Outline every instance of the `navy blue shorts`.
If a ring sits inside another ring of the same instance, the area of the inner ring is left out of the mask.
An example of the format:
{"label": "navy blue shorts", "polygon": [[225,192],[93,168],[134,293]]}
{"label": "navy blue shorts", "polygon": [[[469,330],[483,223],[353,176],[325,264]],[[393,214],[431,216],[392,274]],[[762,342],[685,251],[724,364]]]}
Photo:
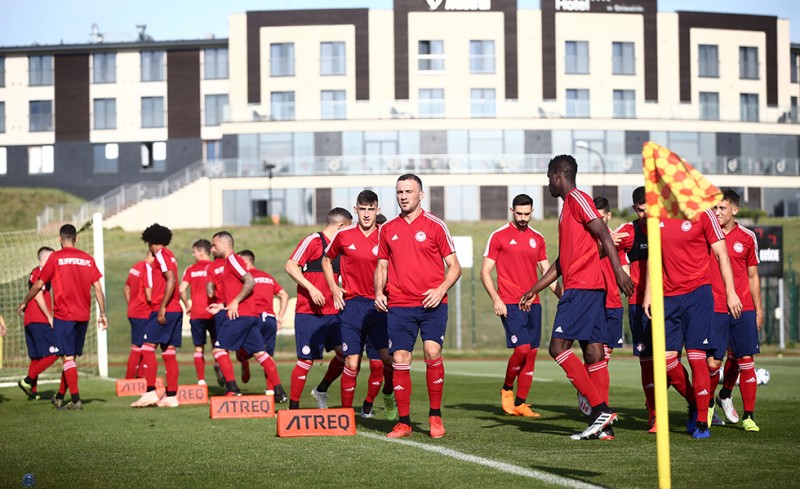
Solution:
{"label": "navy blue shorts", "polygon": [[633,350],[634,356],[645,358],[650,358],[653,356],[652,347],[652,336],[650,319],[645,315],[643,307],[639,304],[630,304],[628,308],[628,315],[630,328],[632,336]]}
{"label": "navy blue shorts", "polygon": [[517,304],[506,304],[507,312],[507,317],[500,317],[505,330],[507,348],[513,348],[524,345],[529,344],[531,348],[538,348],[540,344],[542,323],[541,319],[542,313],[542,309],[541,304],[533,304],[528,312],[521,310]]}
{"label": "navy blue shorts", "polygon": [[680,351],[684,348],[700,350],[713,350],[715,347],[710,336],[713,322],[713,299],[711,285],[703,285],[688,293],[675,296],[664,297],[666,351]]}
{"label": "navy blue shorts", "polygon": [[315,360],[323,358],[323,350],[330,351],[342,344],[339,314],[333,315],[295,314],[295,335],[297,355],[298,359]]}
{"label": "navy blue shorts", "polygon": [[[760,348],[756,318],[756,311],[743,311],[740,317],[736,319],[726,314],[728,318],[729,326],[728,343],[733,352],[733,355],[737,358],[748,356],[752,356],[760,353]],[[715,358],[721,359],[723,357],[718,357],[715,353]]]}
{"label": "navy blue shorts", "polygon": [[216,313],[213,318],[215,326],[215,331],[219,331],[219,330],[223,324],[227,319],[227,309],[223,309]]}
{"label": "navy blue shorts", "polygon": [[128,317],[131,327],[131,344],[140,347],[144,344],[144,337],[147,326],[149,322],[149,318],[132,318]]}
{"label": "navy blue shorts", "polygon": [[260,318],[257,316],[240,316],[233,320],[227,318],[217,332],[217,339],[213,347],[220,348],[231,351],[236,351],[242,348],[250,355],[259,352],[264,351],[264,342],[260,328]]}
{"label": "navy blue shorts", "polygon": [[605,290],[568,289],[563,294],[558,304],[553,328],[552,337],[568,340],[576,340],[591,343],[605,343],[606,339]]}
{"label": "navy blue shorts", "polygon": [[718,360],[723,360],[727,352],[729,341],[729,335],[733,319],[728,313],[722,313],[714,311],[713,315],[712,326],[709,333],[709,341],[713,344],[715,348],[707,353],[712,356]]}
{"label": "navy blue shorts", "polygon": [[341,326],[342,349],[344,355],[359,355],[365,347],[367,338],[371,339],[373,347],[377,349],[388,348],[388,335],[386,313],[376,310],[374,304],[374,300],[361,297],[355,297],[345,301],[345,306],[339,315]]}
{"label": "navy blue shorts", "polygon": [[264,344],[264,350],[272,356],[274,356],[274,353],[276,344],[277,322],[276,317],[263,312],[259,319],[260,325],[260,330]]}
{"label": "navy blue shorts", "polygon": [[58,355],[69,356],[78,356],[82,355],[86,335],[88,327],[88,321],[71,321],[54,318],[54,325],[53,329],[56,346],[59,351]]}
{"label": "navy blue shorts", "polygon": [[605,344],[611,349],[624,347],[623,330],[623,309],[621,308],[605,308],[605,313],[607,333]]}
{"label": "navy blue shorts", "polygon": [[31,323],[24,327],[29,359],[37,359],[52,355],[59,355],[61,354],[56,344],[55,334],[51,328],[49,323]]}
{"label": "navy blue shorts", "polygon": [[180,347],[182,339],[182,325],[183,313],[179,312],[165,312],[166,323],[162,325],[157,320],[158,313],[152,311],[145,331],[144,342],[154,344],[161,345],[162,349],[168,346]]}
{"label": "navy blue shorts", "polygon": [[208,332],[208,336],[210,337],[212,345],[216,342],[217,332],[215,317],[205,319],[190,319],[191,333],[194,346],[202,346],[206,344],[206,332]]}
{"label": "navy blue shorts", "polygon": [[448,317],[448,304],[441,304],[435,308],[426,308],[421,306],[411,307],[390,307],[387,316],[387,323],[389,338],[389,354],[399,350],[412,352],[418,335],[425,341],[434,341],[441,345],[444,341]]}
{"label": "navy blue shorts", "polygon": [[368,360],[382,360],[379,350],[374,346],[370,338],[368,336],[365,342],[365,350]]}

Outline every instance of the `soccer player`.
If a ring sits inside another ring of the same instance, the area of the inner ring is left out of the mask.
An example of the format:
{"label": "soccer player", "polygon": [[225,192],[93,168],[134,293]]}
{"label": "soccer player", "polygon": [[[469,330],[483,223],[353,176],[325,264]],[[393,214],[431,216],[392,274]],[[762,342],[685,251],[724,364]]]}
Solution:
{"label": "soccer player", "polygon": [[[253,276],[254,282],[253,292],[256,310],[260,317],[259,322],[265,350],[270,356],[274,356],[277,331],[280,329],[289,301],[289,294],[270,274],[255,267],[255,254],[250,250],[244,250],[238,253],[245,262],[248,272]],[[275,403],[284,403],[288,398],[279,380],[276,385],[270,385],[268,378],[267,391],[273,391]],[[277,315],[274,308],[274,295],[279,297],[279,307]]]}
{"label": "soccer player", "polygon": [[[37,390],[37,377],[58,359],[56,341],[52,328],[53,321],[50,288],[49,282],[34,296],[35,306],[26,308],[24,316],[24,328],[27,347],[30,363],[27,376],[25,380],[26,384],[31,385],[29,399],[40,400]],[[38,278],[45,263],[54,250],[48,247],[41,247],[36,254],[40,264],[32,270],[29,280],[29,287],[32,287]],[[22,389],[28,394],[27,389]]]}
{"label": "soccer player", "polygon": [[[740,225],[735,219],[739,209],[740,195],[731,189],[725,187],[722,200],[715,208],[715,213],[725,237],[725,242],[731,266],[736,294],[742,301],[741,317],[735,318],[728,314],[725,289],[719,267],[714,265],[715,257],[710,254],[710,264],[714,309],[713,332],[715,349],[708,358],[709,372],[711,379],[710,396],[713,407],[713,398],[719,379],[719,372],[723,358],[729,346],[740,370],[739,384],[744,407],[743,426],[746,431],[757,432],[759,428],[754,420],[753,414],[755,405],[757,384],[753,356],[759,352],[758,332],[763,324],[763,311],[761,301],[760,278],[758,274],[758,247],[756,235],[750,230]],[[730,422],[738,422],[738,416],[733,407],[730,389],[723,388],[717,399]]]}
{"label": "soccer player", "polygon": [[152,267],[154,259],[152,254],[148,249],[145,260],[136,263],[129,269],[129,273],[123,289],[123,294],[127,304],[127,314],[131,328],[131,349],[128,360],[125,379],[138,378],[142,355],[141,348],[144,342],[145,329],[149,320],[151,309],[146,292],[147,272],[148,266]]}
{"label": "soccer player", "polygon": [[[298,362],[293,370],[290,393],[290,409],[298,409],[301,395],[306,383],[307,375],[314,361],[323,359],[323,347],[327,351],[334,350],[335,354],[323,379],[311,392],[317,403],[318,408],[323,409],[327,408],[327,388],[342,372],[344,365],[340,324],[332,293],[325,279],[321,263],[325,250],[337,231],[352,224],[352,215],[345,209],[337,207],[328,212],[326,219],[326,225],[322,232],[313,233],[302,240],[286,263],[285,271],[297,284],[297,300],[295,308],[295,336]],[[339,275],[338,267],[334,267],[334,274]]]}
{"label": "soccer player", "polygon": [[[373,418],[374,414],[373,409],[374,401],[383,384],[382,392],[384,397],[384,414],[388,421],[395,421],[398,417],[397,407],[394,395],[392,380],[384,382],[384,378],[392,378],[393,374],[391,364],[387,366],[379,353],[368,336],[365,343],[365,352],[369,362],[370,372],[368,380],[367,392],[362,406],[361,417],[366,418]],[[392,403],[387,403],[387,399],[390,399]]]}
{"label": "soccer player", "polygon": [[179,286],[179,293],[190,318],[191,331],[194,347],[194,364],[199,385],[206,385],[204,349],[207,333],[210,338],[212,345],[216,340],[216,326],[212,315],[207,309],[209,304],[206,287],[208,268],[210,264],[211,243],[206,239],[201,239],[194,242],[192,246],[192,253],[195,263],[188,267],[185,271]]}
{"label": "soccer player", "polygon": [[[51,283],[54,301],[53,316],[53,330],[55,337],[57,350],[62,356],[63,365],[62,376],[62,387],[52,401],[58,410],[79,410],[84,409],[79,394],[78,375],[75,357],[82,354],[90,313],[91,296],[89,291],[93,292],[100,312],[97,321],[99,329],[107,329],[105,297],[100,282],[101,275],[92,256],[75,247],[77,240],[77,230],[72,224],[64,224],[59,231],[61,249],[52,253],[42,269],[40,274],[19,306],[17,311],[21,315],[30,300],[40,292],[46,283]],[[26,377],[17,384],[30,396],[31,385]],[[67,387],[71,394],[71,403],[62,404]]]}
{"label": "soccer player", "polygon": [[444,379],[442,349],[447,323],[447,292],[461,276],[461,267],[455,253],[455,247],[445,223],[422,208],[421,203],[424,196],[422,181],[415,174],[403,174],[396,182],[397,202],[401,210],[400,214],[380,227],[378,239],[378,263],[375,273],[375,308],[386,313],[390,344],[389,352],[393,355],[393,381],[399,417],[399,421],[387,436],[391,438],[411,436],[410,404],[412,387],[410,373],[413,348],[418,336],[422,336],[429,401],[430,436],[438,439],[446,433],[441,418],[441,403]]}
{"label": "soccer player", "polygon": [[[594,438],[613,439],[611,425],[618,415],[604,402],[609,380],[603,345],[606,340],[606,325],[604,305],[605,286],[601,269],[597,242],[600,241],[602,250],[612,263],[617,284],[628,296],[633,290],[632,282],[621,266],[612,238],[588,195],[576,187],[577,161],[570,155],[557,155],[548,164],[549,191],[553,197],[562,197],[564,204],[559,220],[559,256],[548,270],[520,300],[520,307],[528,309],[536,294],[562,275],[564,292],[558,304],[549,350],[550,354],[566,373],[568,378],[591,405],[591,420],[586,430],[571,437],[582,440]],[[571,348],[575,340],[580,341],[586,368],[572,352]]]}
{"label": "soccer player", "polygon": [[[151,290],[151,313],[146,327],[142,349],[142,368],[147,385],[146,392],[136,401],[130,407],[174,407],[178,406],[177,392],[179,383],[179,368],[176,356],[176,349],[181,346],[181,334],[183,311],[180,304],[177,282],[178,264],[173,254],[167,247],[171,243],[172,233],[169,228],[154,223],[143,231],[141,237],[154,257],[153,267],[148,271],[147,285]],[[164,397],[160,399],[156,389],[156,380],[158,365],[155,348],[160,344],[166,379],[166,391]]]}
{"label": "soccer player", "polygon": [[[212,247],[211,254],[214,259],[207,267],[206,288],[207,299],[209,305],[218,303],[224,305],[223,295],[222,276],[225,268],[225,259],[217,254],[217,250]],[[223,307],[213,315],[213,318],[216,331],[220,329],[226,317],[227,311]],[[215,358],[214,369],[219,387],[226,387],[226,381],[221,369]]]}
{"label": "soccer player", "polygon": [[[513,348],[513,352],[508,361],[504,383],[500,392],[502,409],[508,415],[531,417],[540,417],[526,402],[533,378],[536,358],[541,337],[541,318],[542,310],[539,297],[535,298],[530,311],[523,311],[518,307],[519,300],[550,266],[543,236],[529,225],[533,209],[533,199],[524,193],[514,197],[510,208],[512,220],[492,233],[488,239],[480,274],[483,285],[492,300],[495,314],[500,317],[505,331],[507,348]],[[490,272],[497,267],[497,286],[496,288]],[[557,284],[552,283],[550,287],[558,297]],[[513,385],[517,379],[517,394],[514,396]]]}
{"label": "soccer player", "polygon": [[[352,407],[362,355],[367,338],[371,339],[373,347],[377,349],[384,364],[389,370],[383,372],[387,383],[392,384],[391,357],[388,352],[388,336],[385,313],[375,309],[374,276],[378,258],[378,228],[376,217],[379,211],[378,196],[372,190],[364,190],[358,194],[355,209],[358,223],[340,229],[334,236],[326,251],[321,263],[326,282],[331,291],[335,308],[340,311],[339,317],[341,325],[342,351],[345,356],[345,364],[341,380],[341,391],[342,407]],[[394,420],[397,416],[394,392],[384,398],[386,419]],[[342,287],[339,287],[334,268],[335,261],[339,261]],[[362,416],[368,417],[372,407],[371,402],[362,412]]]}

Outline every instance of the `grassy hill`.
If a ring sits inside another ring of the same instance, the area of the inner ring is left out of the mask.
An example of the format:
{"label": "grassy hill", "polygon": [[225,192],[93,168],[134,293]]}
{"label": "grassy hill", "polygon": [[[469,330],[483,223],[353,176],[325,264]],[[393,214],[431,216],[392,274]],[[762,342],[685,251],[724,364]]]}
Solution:
{"label": "grassy hill", "polygon": [[32,229],[36,227],[36,217],[48,206],[66,203],[71,204],[81,204],[84,200],[60,190],[47,188],[28,188],[0,187],[0,228],[0,232]]}

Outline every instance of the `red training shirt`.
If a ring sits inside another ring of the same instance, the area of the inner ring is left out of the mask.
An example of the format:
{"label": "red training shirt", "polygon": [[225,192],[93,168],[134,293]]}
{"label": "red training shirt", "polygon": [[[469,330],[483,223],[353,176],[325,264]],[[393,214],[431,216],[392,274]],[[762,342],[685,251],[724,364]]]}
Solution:
{"label": "red training shirt", "polygon": [[208,319],[213,316],[207,310],[208,304],[208,298],[206,288],[208,264],[212,263],[208,260],[200,260],[187,268],[184,273],[182,281],[189,283],[192,304],[190,315],[192,319]]}
{"label": "red training shirt", "polygon": [[207,272],[206,283],[212,283],[214,286],[214,296],[208,301],[211,303],[224,303],[224,295],[223,284],[221,278],[224,271],[225,262],[225,258],[216,258],[207,265]]}
{"label": "red training shirt", "polygon": [[[616,276],[614,272],[613,265],[607,256],[601,260],[601,268],[603,275],[606,294],[605,308],[619,308],[623,307],[620,291],[616,281]],[[628,265],[629,263],[626,255],[620,254],[619,257],[621,265]],[[608,228],[609,233],[613,232]]]}
{"label": "red training shirt", "polygon": [[255,284],[253,292],[255,303],[255,308],[258,313],[266,313],[275,317],[274,302],[274,296],[284,289],[281,286],[269,273],[252,267],[249,271],[254,278]]}
{"label": "red training shirt", "polygon": [[[626,233],[629,235],[622,238],[617,247],[621,263],[630,263],[630,276],[634,286],[634,291],[632,296],[628,298],[628,304],[641,304],[643,301],[646,287],[647,265],[647,259],[641,259],[630,262],[629,254],[632,250],[638,253],[647,253],[647,243],[635,243],[635,226],[639,226],[633,222],[628,222],[621,225],[617,230],[618,233]],[[643,250],[633,250],[633,246],[642,246]]]}
{"label": "red training shirt", "polygon": [[129,286],[129,300],[127,310],[127,317],[137,319],[148,319],[152,308],[146,299],[145,288],[147,269],[147,262],[143,260],[131,266],[125,285]]}
{"label": "red training shirt", "polygon": [[148,284],[151,289],[151,311],[158,312],[166,291],[166,278],[165,274],[169,269],[173,272],[175,279],[175,286],[173,297],[169,299],[166,308],[166,312],[183,312],[180,302],[179,296],[178,265],[177,261],[170,250],[164,247],[155,254],[155,260],[153,263],[152,272],[148,274]]}
{"label": "red training shirt", "polygon": [[46,283],[51,283],[54,300],[54,317],[66,321],[88,321],[90,317],[90,304],[91,300],[90,291],[92,284],[98,281],[102,276],[96,265],[92,256],[85,252],[73,247],[69,247],[56,251],[50,255],[42,270],[39,278]]}
{"label": "red training shirt", "polygon": [[[308,271],[304,269],[303,273],[304,277],[312,283],[325,297],[325,304],[321,307],[314,304],[307,289],[298,284],[297,289],[297,300],[295,308],[296,313],[304,314],[333,315],[339,312],[335,307],[332,294],[329,288],[322,272]],[[297,246],[290,259],[304,268],[307,263],[322,258],[324,252],[323,245],[318,233],[313,233],[302,240]],[[334,274],[337,281],[339,280],[338,274]]]}
{"label": "red training shirt", "polygon": [[[724,236],[733,274],[735,291],[743,306],[742,311],[753,311],[755,308],[749,285],[748,267],[757,266],[759,262],[758,253],[758,247],[756,235],[750,230],[736,223],[734,228]],[[710,269],[715,312],[728,313],[727,304],[724,284],[717,260],[714,254],[709,252],[709,265]]]}
{"label": "red training shirt", "polygon": [[564,290],[575,289],[582,289],[595,290],[605,288],[600,262],[597,240],[588,228],[588,223],[595,219],[600,219],[600,215],[596,209],[590,196],[575,187],[565,198],[558,225],[559,245],[559,261],[563,279]]}
{"label": "red training shirt", "polygon": [[710,245],[719,241],[725,239],[716,217],[711,210],[706,210],[693,221],[686,221],[670,218],[662,220],[660,224],[662,245],[663,261],[662,266],[664,278],[664,296],[670,296],[682,295],[693,291],[702,285],[711,284],[708,256],[710,251]]}
{"label": "red training shirt", "polygon": [[326,251],[326,255],[332,260],[341,255],[340,264],[340,272],[342,279],[342,288],[346,290],[345,299],[349,299],[357,296],[374,300],[375,296],[374,289],[374,274],[378,259],[378,229],[374,229],[370,236],[365,236],[357,223],[340,229],[334,236]]}
{"label": "red training shirt", "polygon": [[[41,323],[48,324],[49,322],[47,317],[34,298],[29,303],[24,312],[24,326],[34,323]],[[48,311],[52,313],[52,301],[49,289],[49,284],[45,284],[42,289],[44,302],[46,303]],[[41,273],[42,267],[38,266],[32,270],[29,280],[29,288],[37,281]]]}
{"label": "red training shirt", "polygon": [[[225,304],[229,304],[239,293],[243,285],[242,279],[248,272],[243,258],[237,254],[232,253],[225,259],[224,270],[221,277],[224,292],[223,299]],[[239,316],[244,316],[253,317],[258,316],[260,311],[256,311],[254,294],[252,292],[239,303],[238,310]]]}
{"label": "red training shirt", "polygon": [[[488,240],[486,249],[483,256],[495,261],[498,291],[500,297],[505,304],[518,304],[521,298],[539,278],[538,265],[540,261],[548,259],[545,242],[543,236],[532,228],[528,226],[521,232],[514,223],[508,223],[491,234]],[[534,300],[534,304],[540,303],[538,293]]]}

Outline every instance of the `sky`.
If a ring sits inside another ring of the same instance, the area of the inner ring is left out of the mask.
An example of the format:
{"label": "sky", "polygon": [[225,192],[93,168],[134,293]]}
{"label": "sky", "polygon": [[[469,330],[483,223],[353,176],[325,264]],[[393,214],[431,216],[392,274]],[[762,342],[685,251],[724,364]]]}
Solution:
{"label": "sky", "polygon": [[[137,34],[136,24],[147,24],[146,32],[156,40],[203,39],[212,37],[228,38],[228,18],[230,14],[256,10],[272,10],[322,8],[359,8],[392,9],[393,0],[0,0],[0,46],[6,47],[13,46],[87,43],[89,39],[92,25],[96,24],[108,42],[135,41]],[[800,0],[660,0],[658,6],[660,12],[684,10],[693,11],[739,13],[777,16],[790,19],[791,41],[800,44]],[[518,0],[519,8],[539,8],[539,0]]]}

